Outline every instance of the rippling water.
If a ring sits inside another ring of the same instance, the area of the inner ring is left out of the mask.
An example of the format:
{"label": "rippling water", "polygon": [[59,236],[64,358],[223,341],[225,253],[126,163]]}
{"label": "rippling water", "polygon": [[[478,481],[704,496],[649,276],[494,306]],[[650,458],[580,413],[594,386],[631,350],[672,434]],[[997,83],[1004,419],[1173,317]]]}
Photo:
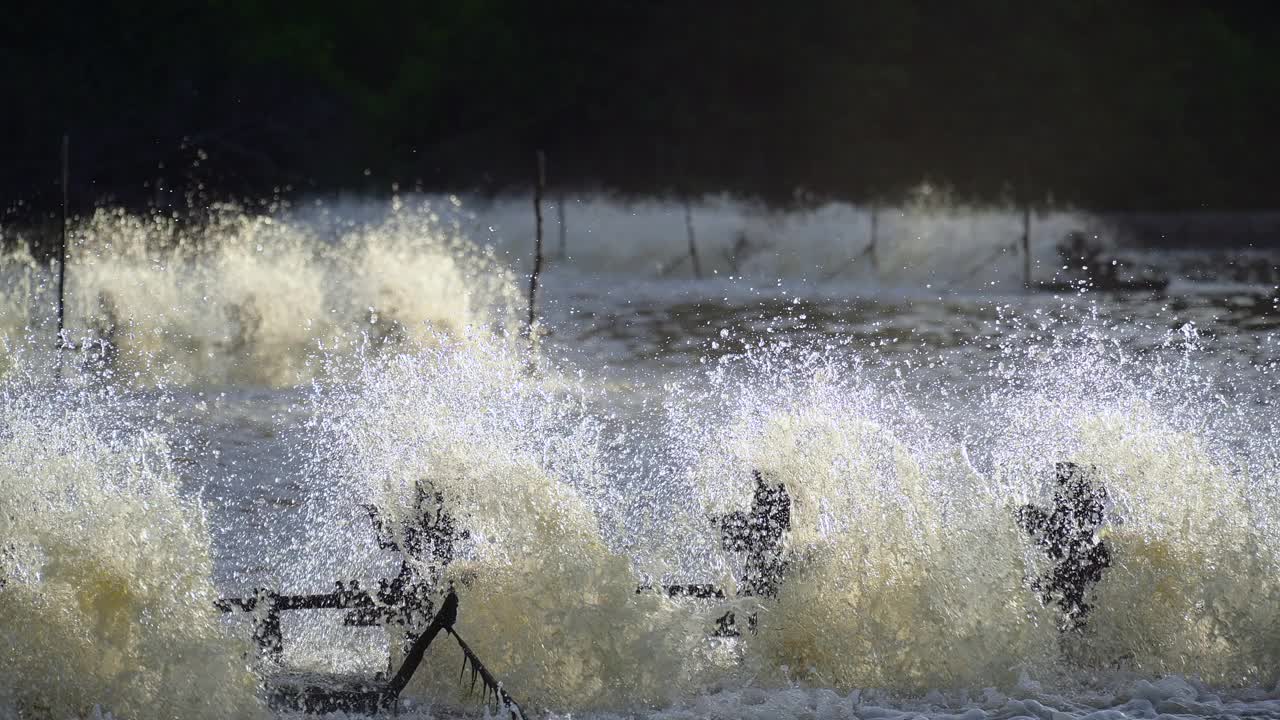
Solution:
{"label": "rippling water", "polygon": [[[567,250],[543,277],[539,350],[530,358],[517,338],[524,229],[515,206],[468,207],[440,199],[393,209],[346,206],[272,217],[231,210],[199,228],[110,213],[80,225],[69,275],[71,318],[60,391],[51,392],[50,275],[15,256],[4,268],[5,410],[0,469],[0,610],[0,635],[19,650],[0,662],[0,714],[86,716],[96,704],[120,717],[241,717],[255,711],[252,667],[242,667],[247,626],[221,631],[210,598],[262,586],[308,592],[393,571],[357,506],[370,501],[394,516],[412,482],[428,477],[477,538],[454,571],[465,586],[460,630],[525,706],[541,712],[693,717],[904,718],[1275,716],[1280,713],[1280,575],[1275,547],[1277,310],[1270,285],[1178,279],[1162,294],[1022,292],[1017,214],[911,208],[878,219],[878,273],[866,265],[867,210],[840,206],[780,218],[723,203],[697,208],[706,279],[675,263],[687,242],[681,207],[596,204],[571,209]],[[1013,520],[1019,504],[1045,501],[1055,461],[1095,466],[1113,498],[1106,533],[1118,560],[1093,591],[1090,636],[1066,639],[1028,584],[1047,562]],[[736,583],[743,569],[720,549],[705,515],[746,507],[754,469],[786,484],[795,500],[791,575],[777,599],[738,602],[760,618],[760,632],[726,643],[705,638],[721,608],[634,594],[636,581]],[[303,667],[373,672],[386,665],[386,636],[321,614],[286,621],[286,662]],[[426,715],[479,712],[456,694],[456,657],[424,670],[406,711]],[[1038,219],[1034,271],[1045,278],[1058,270],[1052,247],[1068,229],[1107,230],[1099,219],[1064,213]],[[1163,259],[1107,238],[1117,256]]]}

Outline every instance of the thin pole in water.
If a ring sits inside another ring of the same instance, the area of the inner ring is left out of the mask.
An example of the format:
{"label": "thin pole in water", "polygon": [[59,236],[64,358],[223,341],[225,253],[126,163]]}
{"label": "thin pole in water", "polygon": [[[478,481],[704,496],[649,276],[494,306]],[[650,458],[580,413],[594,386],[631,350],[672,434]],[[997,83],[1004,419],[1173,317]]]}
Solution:
{"label": "thin pole in water", "polygon": [[69,198],[69,134],[63,133],[61,148],[61,181],[62,199],[61,234],[59,252],[57,327],[58,334],[57,341],[59,360],[59,374],[61,374],[61,356],[64,343],[63,333],[65,326],[65,281],[68,252],[68,237],[67,233]]}
{"label": "thin pole in water", "polygon": [[699,258],[697,250],[695,233],[690,202],[687,197],[684,200],[684,206],[689,250],[693,271],[696,278],[701,279],[702,275]]}
{"label": "thin pole in water", "polygon": [[532,340],[533,326],[535,320],[536,296],[540,274],[543,262],[543,228],[541,204],[545,183],[545,153],[539,149],[536,153],[537,163],[537,181],[535,185],[533,202],[535,214],[535,242],[534,263],[530,278],[527,322],[525,329],[525,337]]}
{"label": "thin pole in water", "polygon": [[1029,290],[1031,289],[1031,267],[1030,244],[1031,222],[1031,209],[1029,204],[1024,207],[1023,223],[1022,246],[1024,283],[1024,287]]}

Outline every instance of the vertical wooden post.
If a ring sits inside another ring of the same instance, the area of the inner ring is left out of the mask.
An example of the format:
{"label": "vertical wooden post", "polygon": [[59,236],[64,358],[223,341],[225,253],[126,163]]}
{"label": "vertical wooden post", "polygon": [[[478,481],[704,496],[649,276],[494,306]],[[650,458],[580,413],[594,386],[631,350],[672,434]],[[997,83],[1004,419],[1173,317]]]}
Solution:
{"label": "vertical wooden post", "polygon": [[68,250],[69,180],[69,135],[64,133],[61,146],[61,180],[62,200],[61,233],[59,253],[58,294],[57,317],[57,343],[59,359],[59,374],[61,374],[61,359],[62,349],[65,342],[63,335],[65,324],[65,281]]}
{"label": "vertical wooden post", "polygon": [[695,233],[690,202],[687,197],[684,200],[685,216],[688,240],[689,252],[695,277],[701,280],[702,274],[699,257],[697,250]]}
{"label": "vertical wooden post", "polygon": [[545,153],[539,149],[536,153],[537,163],[537,175],[533,200],[535,215],[535,243],[533,268],[530,276],[528,309],[528,313],[525,331],[526,338],[532,340],[533,326],[535,319],[537,290],[543,262],[543,228],[541,204],[543,192],[545,187]]}
{"label": "vertical wooden post", "polygon": [[1024,287],[1029,290],[1031,289],[1031,265],[1030,244],[1031,222],[1031,209],[1029,204],[1024,207],[1022,244]]}
{"label": "vertical wooden post", "polygon": [[873,273],[877,276],[879,275],[879,264],[877,252],[878,230],[878,204],[873,202],[870,209],[870,234],[869,243],[867,251]]}
{"label": "vertical wooden post", "polygon": [[559,244],[557,256],[560,260],[567,257],[567,231],[565,205],[565,196],[563,191],[559,193],[557,201],[557,217],[559,228]]}

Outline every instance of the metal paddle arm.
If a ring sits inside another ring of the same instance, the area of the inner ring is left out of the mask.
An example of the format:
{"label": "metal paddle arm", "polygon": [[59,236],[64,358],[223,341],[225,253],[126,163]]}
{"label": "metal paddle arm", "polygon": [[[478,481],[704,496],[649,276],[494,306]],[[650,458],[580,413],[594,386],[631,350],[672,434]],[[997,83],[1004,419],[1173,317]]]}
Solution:
{"label": "metal paddle arm", "polygon": [[[789,565],[784,552],[785,535],[791,528],[791,498],[784,484],[767,481],[760,471],[752,471],[756,484],[750,509],[708,518],[719,533],[722,547],[726,552],[741,553],[745,556],[744,573],[738,592],[740,597],[763,596],[772,597],[776,594]],[[671,598],[678,597],[705,600],[726,600],[729,593],[715,584],[696,583],[662,585],[659,590]],[[740,635],[733,609],[716,619],[713,635],[721,637],[734,637]],[[637,594],[654,590],[653,584],[646,583],[637,586]],[[754,612],[748,618],[748,626],[753,632],[757,624]]]}
{"label": "metal paddle arm", "polygon": [[458,595],[451,589],[430,623],[414,641],[399,669],[388,681],[345,686],[309,684],[277,687],[271,698],[273,705],[312,714],[325,714],[338,712],[370,714],[394,708],[400,696],[423,661],[430,646],[442,631],[452,635],[464,653],[463,674],[470,667],[472,674],[472,692],[478,680],[484,689],[483,701],[488,704],[491,698],[495,706],[510,713],[511,720],[525,720],[523,710],[508,693],[454,629],[458,613]]}
{"label": "metal paddle arm", "polygon": [[[343,623],[355,626],[396,625],[404,629],[407,648],[404,660],[388,680],[373,678],[354,680],[332,677],[319,684],[314,677],[291,680],[282,675],[270,682],[269,700],[272,705],[309,713],[355,712],[370,713],[392,708],[420,665],[434,639],[443,631],[453,636],[464,654],[463,673],[471,667],[473,690],[477,681],[484,683],[484,699],[510,711],[513,720],[523,720],[523,711],[454,629],[458,613],[458,596],[451,587],[434,615],[431,591],[438,586],[444,568],[453,560],[456,542],[466,537],[446,511],[442,494],[429,492],[422,483],[417,484],[413,520],[396,527],[384,519],[374,506],[365,506],[378,537],[379,546],[402,553],[401,569],[396,578],[380,580],[376,590],[365,589],[356,581],[336,583],[333,592],[289,595],[257,588],[249,596],[224,598],[215,601],[215,607],[223,612],[255,612],[253,638],[263,652],[278,662],[284,651],[281,612],[303,610],[349,610]],[[430,621],[420,633],[414,631],[429,617]],[[426,577],[417,568],[426,568]]]}
{"label": "metal paddle arm", "polygon": [[254,589],[251,595],[245,597],[221,598],[215,602],[215,607],[225,613],[237,612],[258,613],[252,636],[262,652],[278,661],[283,651],[283,636],[280,616],[283,611],[337,609],[354,610],[344,620],[344,625],[359,626],[400,623],[404,625],[410,614],[428,615],[431,611],[431,599],[414,594],[410,603],[403,584],[384,580],[374,594],[361,588],[357,581],[335,583],[336,589],[329,593],[288,595],[264,589]]}

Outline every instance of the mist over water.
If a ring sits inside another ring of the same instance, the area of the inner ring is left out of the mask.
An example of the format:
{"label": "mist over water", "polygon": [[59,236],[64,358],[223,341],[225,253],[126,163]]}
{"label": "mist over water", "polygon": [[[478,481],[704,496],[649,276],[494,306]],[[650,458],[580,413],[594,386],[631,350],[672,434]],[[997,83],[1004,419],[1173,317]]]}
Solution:
{"label": "mist over water", "polygon": [[[868,255],[871,209],[839,205],[782,216],[719,200],[691,208],[704,278],[693,278],[683,206],[576,199],[566,209],[565,255],[549,222],[539,337],[532,351],[518,336],[529,234],[527,201],[404,198],[389,206],[334,203],[258,215],[226,207],[198,224],[104,212],[76,226],[68,279],[68,345],[60,380],[53,371],[51,273],[16,253],[3,264],[4,403],[0,435],[0,602],[0,633],[16,652],[0,659],[0,716],[86,717],[99,708],[118,717],[242,717],[269,711],[254,697],[262,678],[280,669],[254,657],[247,624],[218,617],[212,599],[258,587],[321,592],[340,579],[373,583],[396,572],[360,506],[372,503],[387,519],[410,517],[415,483],[427,483],[469,534],[444,576],[462,596],[458,631],[529,711],[693,717],[1044,717],[1269,716],[1280,712],[1280,587],[1274,509],[1279,480],[1272,286],[1175,280],[1167,294],[1024,293],[1019,214],[929,205],[877,210],[875,270]],[[1114,558],[1090,593],[1086,629],[1063,634],[1061,612],[1030,587],[1051,562],[1015,519],[1020,506],[1050,504],[1058,462],[1090,468],[1109,495],[1101,532]],[[756,470],[792,496],[787,575],[776,597],[733,596],[744,580],[742,557],[724,551],[710,518],[750,506]],[[286,618],[285,666],[372,674],[398,655],[395,638],[321,612]],[[1089,232],[1132,265],[1176,262],[1137,251],[1100,219],[1060,212],[1035,218],[1031,268],[1040,280],[1061,270],[1055,246],[1068,231]],[[456,681],[460,657],[452,646],[434,650],[408,692],[418,716],[480,712]],[[644,583],[715,583],[731,591],[727,600],[684,600],[635,589]],[[728,641],[708,634],[727,611],[756,616],[759,630]]]}

